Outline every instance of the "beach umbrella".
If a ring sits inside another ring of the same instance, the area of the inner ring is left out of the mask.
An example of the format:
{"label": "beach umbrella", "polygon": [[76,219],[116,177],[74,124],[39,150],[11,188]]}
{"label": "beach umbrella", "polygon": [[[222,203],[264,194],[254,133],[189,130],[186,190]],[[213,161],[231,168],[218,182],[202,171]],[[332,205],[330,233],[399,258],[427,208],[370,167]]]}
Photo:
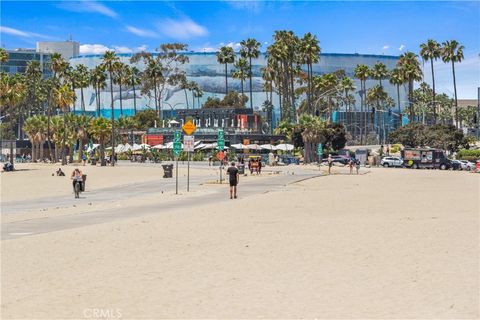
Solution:
{"label": "beach umbrella", "polygon": [[262,148],[257,144],[250,144],[248,145],[247,145],[245,149],[255,150],[259,150]]}
{"label": "beach umbrella", "polygon": [[147,144],[143,144],[137,145],[139,144],[134,144],[133,148],[131,149],[134,151],[136,151],[144,149],[148,149],[151,147]]}
{"label": "beach umbrella", "polygon": [[271,150],[275,150],[277,149],[274,145],[268,144],[264,144],[259,146],[261,147],[259,148],[269,150],[273,151]]}
{"label": "beach umbrella", "polygon": [[151,148],[162,150],[160,149],[164,149],[167,147],[163,146],[165,145],[159,144],[154,146]]}
{"label": "beach umbrella", "polygon": [[287,143],[283,144],[280,144],[276,146],[276,150],[289,151],[293,150],[294,148],[295,147],[291,144],[286,144]]}

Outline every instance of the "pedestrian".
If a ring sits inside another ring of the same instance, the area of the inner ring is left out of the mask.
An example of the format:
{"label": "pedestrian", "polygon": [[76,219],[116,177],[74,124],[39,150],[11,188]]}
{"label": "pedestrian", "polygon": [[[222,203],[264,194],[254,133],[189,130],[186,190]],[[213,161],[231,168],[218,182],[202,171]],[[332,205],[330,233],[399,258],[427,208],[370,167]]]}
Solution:
{"label": "pedestrian", "polygon": [[235,166],[235,162],[232,162],[230,167],[227,170],[227,174],[229,175],[230,191],[230,199],[237,198],[237,186],[239,182],[239,171],[237,167]]}
{"label": "pedestrian", "polygon": [[331,172],[331,168],[333,165],[333,160],[331,154],[329,154],[327,159],[328,163],[328,173],[330,176]]}
{"label": "pedestrian", "polygon": [[353,158],[350,158],[349,162],[348,162],[350,173],[351,175],[353,172],[353,168],[354,162]]}
{"label": "pedestrian", "polygon": [[360,165],[360,161],[357,159],[355,163],[356,165],[356,174],[359,174]]}
{"label": "pedestrian", "polygon": [[83,167],[84,165],[85,167],[87,160],[87,158],[85,154],[82,154]]}
{"label": "pedestrian", "polygon": [[213,158],[211,154],[208,159],[209,163],[208,161],[210,167],[212,164],[212,160]]}
{"label": "pedestrian", "polygon": [[260,158],[258,161],[258,174],[261,174],[262,164],[262,162]]}

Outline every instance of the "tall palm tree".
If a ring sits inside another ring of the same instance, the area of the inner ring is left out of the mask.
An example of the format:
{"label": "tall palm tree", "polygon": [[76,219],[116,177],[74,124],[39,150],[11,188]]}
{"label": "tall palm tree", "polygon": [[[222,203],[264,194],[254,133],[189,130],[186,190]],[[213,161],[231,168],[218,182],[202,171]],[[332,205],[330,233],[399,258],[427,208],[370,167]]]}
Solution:
{"label": "tall palm tree", "polygon": [[227,67],[229,63],[234,63],[235,59],[235,53],[232,47],[226,46],[222,47],[221,47],[219,53],[218,51],[216,55],[217,57],[217,62],[225,65],[225,85],[226,87],[225,94],[228,94],[228,72]]}
{"label": "tall palm tree", "polygon": [[0,48],[0,63],[4,63],[8,61],[9,59],[9,57],[8,53],[4,48]]}
{"label": "tall palm tree", "polygon": [[244,95],[244,81],[245,81],[249,74],[249,69],[248,71],[249,66],[247,61],[246,59],[242,57],[235,62],[234,67],[236,68],[232,74],[232,78],[240,79],[241,83],[241,94]]}
{"label": "tall palm tree", "polygon": [[102,117],[92,118],[89,125],[88,132],[99,142],[100,146],[100,160],[101,166],[106,166],[105,155],[105,141],[108,137],[112,130],[111,122],[106,119]]}
{"label": "tall palm tree", "polygon": [[131,79],[131,83],[133,91],[134,97],[134,114],[138,113],[137,112],[137,108],[136,101],[137,98],[136,93],[136,86],[141,84],[141,82],[142,76],[140,71],[137,67],[133,66],[131,67],[130,68],[130,72],[129,72]]}
{"label": "tall palm tree", "polygon": [[77,80],[76,84],[78,89],[80,89],[81,97],[81,105],[82,113],[85,114],[85,107],[84,94],[83,89],[88,87],[90,83],[89,84],[90,78],[90,74],[88,69],[85,65],[81,64],[79,64],[78,66],[77,64],[75,71],[77,76]]}
{"label": "tall palm tree", "polygon": [[379,80],[379,85],[382,86],[382,79],[384,79],[388,78],[389,73],[388,72],[386,65],[380,62],[378,63],[377,63],[372,67],[371,72],[370,74],[373,79],[378,80]]}
{"label": "tall palm tree", "polygon": [[441,48],[440,44],[436,41],[432,39],[428,39],[427,42],[420,45],[420,56],[426,61],[430,60],[432,77],[432,86],[433,90],[432,95],[432,107],[433,111],[434,123],[438,122],[437,121],[436,109],[435,100],[435,84],[434,67],[433,62],[441,57]]}
{"label": "tall palm tree", "polygon": [[[102,64],[104,65],[105,69],[109,74],[110,83],[111,103],[111,138],[112,156],[113,160],[115,156],[115,135],[114,112],[113,88],[114,79],[113,74],[116,70],[118,66],[119,59],[116,55],[114,51],[106,51],[102,59]],[[115,161],[111,161],[112,166],[114,166]]]}
{"label": "tall palm tree", "polygon": [[32,146],[32,151],[31,153],[32,157],[32,161],[35,162],[37,161],[37,155],[36,146],[37,148],[36,138],[38,130],[39,124],[38,118],[37,116],[33,116],[26,119],[23,126],[23,129],[25,133],[29,139]]}
{"label": "tall palm tree", "polygon": [[250,80],[249,84],[250,86],[249,90],[250,94],[250,105],[251,109],[253,109],[253,105],[252,92],[253,91],[252,78],[253,74],[252,73],[252,59],[255,59],[259,57],[261,44],[255,39],[251,38],[246,39],[248,40],[243,40],[240,42],[241,48],[240,53],[243,58],[248,58],[249,60],[249,76]]}
{"label": "tall palm tree", "polygon": [[117,62],[113,64],[115,69],[113,82],[119,86],[119,90],[120,112],[120,116],[123,116],[123,103],[122,94],[123,90],[122,90],[124,85],[127,86],[129,85],[131,79],[129,73],[128,66],[125,64],[121,62]]}
{"label": "tall palm tree", "polygon": [[100,91],[106,88],[106,78],[103,66],[99,65],[92,69],[90,73],[90,83],[94,89],[95,95],[96,106],[97,112],[97,116],[100,116],[101,101]]}
{"label": "tall palm tree", "polygon": [[66,154],[65,150],[66,136],[66,115],[69,111],[70,107],[75,101],[75,93],[68,84],[64,84],[57,88],[54,88],[53,93],[53,100],[58,107],[63,111],[64,129],[62,148],[62,165],[66,165]]}
{"label": "tall palm tree", "polygon": [[364,114],[364,124],[363,129],[361,125],[360,126],[360,143],[363,144],[363,139],[362,130],[365,134],[365,139],[366,137],[367,121],[365,104],[366,84],[366,80],[369,78],[370,74],[370,69],[365,65],[361,64],[356,66],[354,73],[355,77],[356,78],[360,80],[361,87],[359,92],[361,100],[361,110]]}
{"label": "tall palm tree", "polygon": [[299,48],[301,56],[301,62],[307,65],[307,102],[309,109],[311,109],[312,89],[313,68],[313,64],[318,62],[320,58],[321,49],[319,45],[319,42],[316,36],[310,33],[306,33],[300,42]]}
{"label": "tall palm tree", "polygon": [[414,109],[413,93],[414,89],[414,82],[422,80],[422,74],[418,57],[415,53],[411,52],[406,52],[401,55],[397,63],[397,65],[402,71],[404,79],[408,82],[409,95],[409,121],[413,123],[415,114]]}
{"label": "tall palm tree", "polygon": [[391,73],[390,76],[389,82],[393,85],[395,85],[397,90],[397,101],[399,120],[399,128],[401,125],[401,113],[400,92],[400,86],[404,84],[405,82],[404,76],[402,70],[398,68],[394,68]]}
{"label": "tall palm tree", "polygon": [[455,68],[455,62],[460,63],[464,58],[463,52],[464,46],[459,44],[456,40],[447,41],[442,43],[443,47],[442,46],[441,52],[442,60],[446,63],[451,62],[452,66],[453,79],[454,87],[455,109],[455,123],[458,128],[459,122],[458,106],[457,95],[456,83]]}
{"label": "tall palm tree", "polygon": [[77,131],[77,137],[79,141],[78,163],[79,162],[81,162],[83,157],[83,148],[88,141],[88,128],[92,117],[84,115],[80,115],[75,118],[75,124]]}
{"label": "tall palm tree", "polygon": [[355,102],[354,97],[349,93],[355,90],[355,85],[353,79],[352,79],[348,77],[343,77],[340,81],[339,85],[341,92],[342,90],[344,94],[343,101],[344,106],[345,104],[346,117],[346,121],[347,129],[352,130],[351,125],[351,111],[351,107],[354,102]]}

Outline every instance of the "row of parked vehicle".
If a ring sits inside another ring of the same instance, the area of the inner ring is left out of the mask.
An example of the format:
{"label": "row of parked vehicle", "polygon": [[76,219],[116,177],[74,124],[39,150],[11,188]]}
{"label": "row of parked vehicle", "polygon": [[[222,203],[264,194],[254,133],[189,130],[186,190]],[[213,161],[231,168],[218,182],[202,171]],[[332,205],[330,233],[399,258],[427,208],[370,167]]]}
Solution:
{"label": "row of parked vehicle", "polygon": [[[446,159],[449,161],[443,161],[441,165],[437,167],[444,170],[448,169],[457,170],[462,170],[469,171],[475,169],[476,164],[467,160],[454,160]],[[400,157],[387,156],[387,157],[382,158],[381,163],[382,167],[401,167],[420,168],[421,166],[414,163],[410,165],[406,164],[404,159]]]}

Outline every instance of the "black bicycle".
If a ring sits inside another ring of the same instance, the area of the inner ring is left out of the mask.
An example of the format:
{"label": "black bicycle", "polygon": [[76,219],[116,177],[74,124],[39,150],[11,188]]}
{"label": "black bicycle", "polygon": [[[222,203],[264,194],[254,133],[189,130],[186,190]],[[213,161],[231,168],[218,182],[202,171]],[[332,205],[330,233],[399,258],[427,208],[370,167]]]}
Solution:
{"label": "black bicycle", "polygon": [[76,182],[75,180],[74,186],[74,190],[75,198],[79,198],[79,197],[81,190],[81,182],[77,180]]}

